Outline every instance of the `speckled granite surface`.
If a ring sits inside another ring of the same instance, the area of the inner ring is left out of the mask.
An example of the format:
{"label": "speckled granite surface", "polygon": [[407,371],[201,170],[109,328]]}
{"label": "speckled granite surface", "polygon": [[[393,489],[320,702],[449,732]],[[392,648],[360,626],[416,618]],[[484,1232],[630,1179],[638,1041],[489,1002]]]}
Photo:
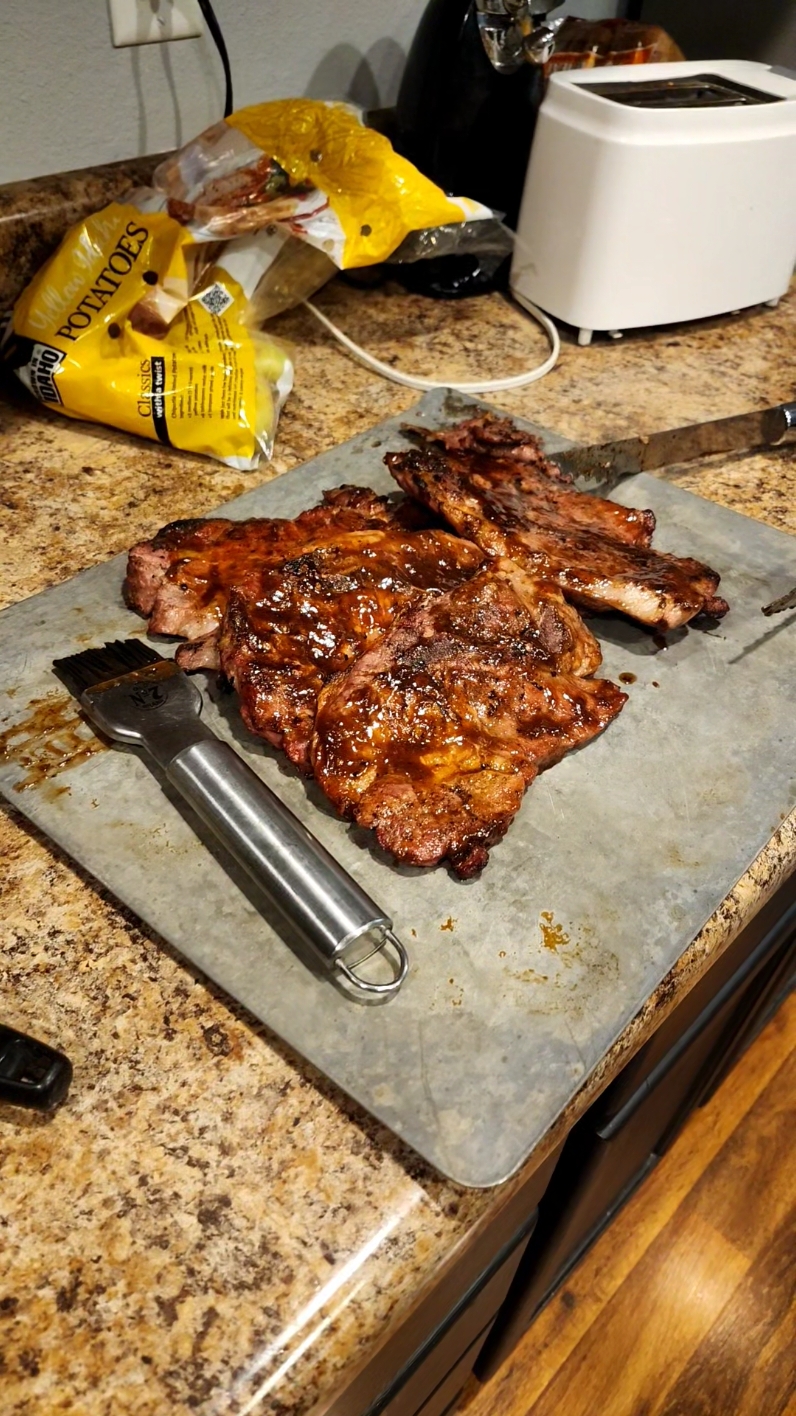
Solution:
{"label": "speckled granite surface", "polygon": [[[68,1105],[48,1121],[0,1109],[0,1176],[4,1263],[0,1275],[0,1357],[4,1412],[104,1416],[250,1412],[297,1416],[319,1409],[363,1362],[475,1225],[484,1224],[523,1177],[495,1191],[460,1191],[428,1171],[397,1142],[175,959],[18,819],[1,816],[3,1019],[67,1048],[77,1070]],[[176,515],[203,513],[252,484],[241,474],[89,425],[69,423],[13,394],[0,411],[0,523],[3,603],[13,602],[123,548]],[[641,432],[792,398],[796,289],[779,308],[586,348],[566,343],[557,369],[542,382],[493,400],[581,441]],[[361,293],[336,285],[319,298],[357,339],[413,371],[447,377],[513,371],[544,356],[543,337],[498,297],[441,306],[389,290]],[[304,313],[278,322],[297,347],[297,384],[280,426],[273,475],[413,403],[415,394],[384,382],[348,360]],[[536,1155],[547,1153],[596,1093],[796,864],[796,819],[789,818],[568,1110]],[[766,456],[727,458],[670,473],[681,485],[796,533],[796,457],[782,450]]]}

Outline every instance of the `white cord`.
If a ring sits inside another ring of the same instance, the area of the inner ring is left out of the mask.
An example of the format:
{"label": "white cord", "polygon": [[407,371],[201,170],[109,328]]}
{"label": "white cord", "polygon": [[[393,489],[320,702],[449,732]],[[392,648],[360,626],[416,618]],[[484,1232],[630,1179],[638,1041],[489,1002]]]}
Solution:
{"label": "white cord", "polygon": [[367,367],[396,383],[419,390],[432,390],[440,388],[449,388],[462,393],[492,393],[524,386],[543,377],[554,367],[560,352],[560,339],[555,325],[545,314],[529,301],[515,295],[517,302],[546,330],[551,346],[551,353],[543,363],[532,370],[518,375],[497,379],[467,382],[438,381],[404,373],[376,358],[354,342],[330,319],[310,301],[303,301],[304,305],[327,330],[356,358]]}

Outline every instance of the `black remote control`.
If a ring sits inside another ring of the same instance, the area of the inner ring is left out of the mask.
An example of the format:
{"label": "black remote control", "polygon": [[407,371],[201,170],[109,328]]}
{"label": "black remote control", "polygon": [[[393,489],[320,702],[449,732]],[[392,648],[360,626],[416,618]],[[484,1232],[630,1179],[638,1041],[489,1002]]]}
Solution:
{"label": "black remote control", "polygon": [[44,1112],[52,1110],[64,1100],[68,1092],[73,1073],[72,1064],[64,1054],[16,1030],[0,1024],[0,1101]]}

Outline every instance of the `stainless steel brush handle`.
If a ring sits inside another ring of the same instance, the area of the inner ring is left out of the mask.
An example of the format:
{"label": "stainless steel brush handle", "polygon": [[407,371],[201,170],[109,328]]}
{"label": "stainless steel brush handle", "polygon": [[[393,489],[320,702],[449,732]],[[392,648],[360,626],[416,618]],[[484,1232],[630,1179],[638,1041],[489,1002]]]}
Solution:
{"label": "stainless steel brush handle", "polygon": [[[352,985],[366,994],[393,995],[405,979],[409,964],[402,944],[392,932],[392,921],[246,763],[242,758],[200,721],[201,696],[197,688],[171,661],[162,660],[149,668],[86,691],[80,700],[95,722],[115,740],[144,749],[164,770],[169,780],[312,949],[326,968],[339,971]],[[369,981],[356,972],[356,966],[378,951],[386,949],[394,969],[392,980],[382,983]]]}
{"label": "stainless steel brush handle", "polygon": [[[392,922],[306,828],[226,742],[215,737],[192,744],[176,755],[167,767],[167,777],[248,872],[266,890],[270,898],[327,965],[348,968],[359,958],[373,953],[391,931]],[[393,992],[397,984],[377,985]]]}

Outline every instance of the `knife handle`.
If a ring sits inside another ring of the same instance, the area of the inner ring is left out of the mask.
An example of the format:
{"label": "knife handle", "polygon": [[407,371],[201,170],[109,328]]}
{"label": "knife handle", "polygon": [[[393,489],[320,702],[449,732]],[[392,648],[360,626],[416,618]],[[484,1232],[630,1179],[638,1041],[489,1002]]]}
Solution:
{"label": "knife handle", "polygon": [[796,438],[796,403],[791,402],[777,405],[765,411],[763,418],[763,445],[774,446],[784,442],[789,442]]}

